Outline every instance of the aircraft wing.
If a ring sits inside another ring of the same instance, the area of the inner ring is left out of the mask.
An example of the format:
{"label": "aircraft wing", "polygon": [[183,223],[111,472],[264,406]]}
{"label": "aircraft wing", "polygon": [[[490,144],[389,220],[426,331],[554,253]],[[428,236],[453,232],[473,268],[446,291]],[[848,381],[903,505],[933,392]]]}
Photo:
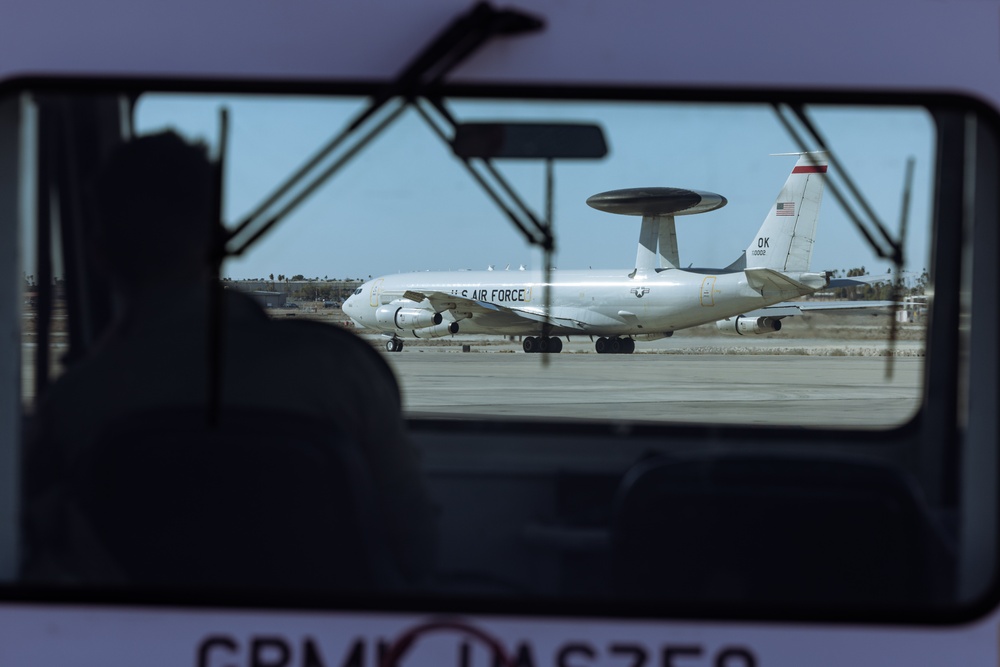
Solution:
{"label": "aircraft wing", "polygon": [[856,314],[891,314],[896,303],[892,301],[806,301],[804,302],[783,302],[745,313],[749,317],[759,317],[764,316],[777,318],[801,315],[806,312],[820,312],[849,311]]}
{"label": "aircraft wing", "polygon": [[452,311],[474,315],[479,314],[490,314],[501,312],[503,308],[494,304],[436,291],[419,292],[411,290],[406,290],[401,297],[421,304],[425,299],[436,312]]}
{"label": "aircraft wing", "polygon": [[838,278],[831,278],[828,287],[833,288],[853,287],[886,284],[890,284],[896,281],[897,278],[901,280],[904,285],[911,286],[915,284],[923,278],[927,277],[923,274],[912,271],[903,271],[898,274],[887,273],[887,274],[866,275]]}
{"label": "aircraft wing", "polygon": [[[459,319],[470,317],[483,326],[501,329],[522,326],[528,323],[545,323],[546,314],[539,308],[514,308],[436,291],[419,292],[408,289],[402,297],[418,303],[427,301],[436,312],[449,311]],[[573,318],[554,313],[548,319],[549,323],[560,328],[584,332],[581,323]]]}

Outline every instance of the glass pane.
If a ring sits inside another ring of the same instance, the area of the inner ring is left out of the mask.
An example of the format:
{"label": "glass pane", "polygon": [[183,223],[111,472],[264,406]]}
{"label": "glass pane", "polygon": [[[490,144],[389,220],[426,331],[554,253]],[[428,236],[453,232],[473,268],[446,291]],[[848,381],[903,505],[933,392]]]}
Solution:
{"label": "glass pane", "polygon": [[[609,602],[627,600],[705,609],[856,609],[892,610],[954,601],[958,478],[950,427],[956,404],[922,398],[958,386],[946,353],[927,361],[932,249],[961,256],[954,220],[932,222],[936,169],[952,169],[935,155],[938,138],[964,124],[921,107],[806,105],[803,119],[779,104],[459,98],[415,106],[392,100],[355,133],[346,132],[370,105],[368,98],[147,93],[133,99],[95,96],[39,101],[38,182],[26,166],[23,178],[35,211],[23,240],[24,280],[54,287],[25,306],[25,583],[61,584],[66,571],[94,586],[189,584],[192,591],[266,588],[276,594],[415,593],[377,570],[382,560],[340,545],[374,534],[392,544],[370,545],[430,597]],[[190,156],[193,141],[224,161],[219,198],[212,164],[199,155],[183,193],[179,168],[156,155],[150,196],[124,172],[104,181],[103,157],[130,135],[166,139]],[[204,251],[217,203],[229,234],[218,293]],[[702,573],[680,594],[656,557],[663,549]],[[968,277],[939,274],[940,303],[953,306]],[[32,344],[50,350],[52,386],[40,387]],[[865,579],[849,564],[835,578],[811,576],[843,558],[865,565]],[[962,329],[945,326],[934,351],[960,349]],[[701,536],[690,550],[662,541],[675,527]],[[177,202],[201,192],[199,214],[173,215]],[[408,424],[397,418],[395,388],[385,368],[395,371]],[[817,127],[830,151],[794,139]],[[467,163],[448,144],[459,127],[464,134]],[[256,555],[231,568],[234,542]],[[470,546],[467,536],[486,524],[490,534]],[[217,545],[188,559],[192,543]],[[742,550],[727,553],[728,527]],[[785,571],[786,558],[809,566]]]}
{"label": "glass pane", "polygon": [[[905,423],[919,407],[924,357],[935,130],[928,112],[918,108],[811,106],[806,110],[837,158],[772,155],[802,152],[770,105],[455,99],[446,102],[457,121],[593,123],[602,128],[610,150],[605,158],[552,160],[552,224],[556,240],[551,277],[545,281],[543,252],[525,240],[416,109],[407,110],[241,258],[228,261],[222,273],[230,287],[257,292],[275,317],[307,317],[349,327],[386,352],[403,385],[408,415],[465,418],[481,416],[751,424],[792,424],[883,427]],[[220,106],[232,114],[225,196],[226,219],[240,220],[364,107],[366,99],[213,97],[145,95],[137,107],[136,126],[140,134],[170,127],[210,143],[216,142]],[[873,248],[833,196],[828,181],[850,196],[843,179],[848,174],[894,241],[899,234],[907,160],[915,162],[902,272]],[[548,209],[544,159],[496,159],[494,165],[540,221]],[[646,207],[660,216],[647,225],[639,210],[587,204],[595,194],[648,187]],[[669,222],[663,212],[682,204],[666,187],[724,197],[725,205],[680,210]],[[889,302],[898,276],[901,301],[896,309]],[[524,354],[545,344],[561,353]],[[542,330],[547,309],[551,327],[547,342]]]}

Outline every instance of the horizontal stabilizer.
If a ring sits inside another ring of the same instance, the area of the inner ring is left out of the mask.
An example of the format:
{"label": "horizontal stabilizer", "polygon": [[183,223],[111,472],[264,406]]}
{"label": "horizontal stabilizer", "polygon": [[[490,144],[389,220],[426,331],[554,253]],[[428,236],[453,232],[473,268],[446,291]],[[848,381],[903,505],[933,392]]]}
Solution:
{"label": "horizontal stabilizer", "polygon": [[[773,269],[761,268],[748,268],[744,272],[751,287],[765,298],[777,297],[782,298],[792,298],[796,296],[803,296],[814,292],[825,285],[825,279],[821,284],[810,285],[793,279],[787,275]],[[812,274],[818,277],[820,274]]]}

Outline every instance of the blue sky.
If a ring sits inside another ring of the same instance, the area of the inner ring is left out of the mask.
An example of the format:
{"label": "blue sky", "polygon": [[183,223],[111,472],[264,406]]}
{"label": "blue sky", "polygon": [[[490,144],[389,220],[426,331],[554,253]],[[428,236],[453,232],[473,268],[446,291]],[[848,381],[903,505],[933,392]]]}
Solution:
{"label": "blue sky", "polygon": [[[729,200],[727,207],[705,214],[677,218],[681,265],[720,267],[731,263],[751,241],[796,160],[769,154],[798,151],[769,106],[642,103],[571,103],[452,101],[451,107],[462,120],[585,120],[602,124],[611,151],[603,161],[557,161],[554,212],[557,248],[554,266],[567,269],[632,267],[640,219],[595,211],[584,203],[589,196],[610,189],[650,186],[682,187],[717,192]],[[229,261],[222,273],[236,279],[299,274],[309,277],[354,278],[410,271],[542,266],[540,252],[528,246],[414,111],[410,110],[243,258]],[[237,221],[342,127],[366,102],[362,99],[226,97],[159,95],[145,98],[138,107],[137,126],[140,133],[170,127],[214,145],[220,105],[230,109],[230,148],[227,155],[226,220]],[[933,122],[921,109],[811,108],[810,114],[877,213],[894,233],[898,230],[905,162],[910,155],[917,159],[907,247],[907,268],[918,272],[928,265],[930,185],[934,140]],[[815,271],[865,266],[872,273],[884,273],[889,264],[874,255],[827,190],[824,199],[812,265]],[[530,206],[540,215],[544,209],[544,167],[538,163],[507,160],[497,163]]]}

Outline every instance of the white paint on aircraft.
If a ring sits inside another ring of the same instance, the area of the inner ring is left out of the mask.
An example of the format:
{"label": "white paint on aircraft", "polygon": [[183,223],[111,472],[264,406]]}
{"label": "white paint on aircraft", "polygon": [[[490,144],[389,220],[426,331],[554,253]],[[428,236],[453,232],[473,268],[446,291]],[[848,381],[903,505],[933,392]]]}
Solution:
{"label": "white paint on aircraft", "polygon": [[[713,193],[673,188],[640,188],[602,193],[587,200],[593,207],[616,214],[643,216],[635,267],[615,270],[553,270],[547,283],[540,271],[497,272],[492,270],[414,273],[384,276],[367,283],[344,303],[344,310],[357,326],[389,335],[388,351],[400,351],[404,337],[426,338],[460,334],[496,334],[525,336],[525,351],[557,351],[562,348],[558,336],[577,335],[597,336],[597,351],[632,352],[636,340],[649,340],[671,335],[674,331],[717,321],[730,333],[766,333],[780,329],[779,318],[794,313],[782,303],[817,291],[829,284],[826,274],[809,272],[827,165],[823,153],[803,153],[799,158],[742,258],[723,270],[680,269],[673,216],[705,212],[725,206],[726,198]],[[766,308],[780,303],[785,309],[768,317]]]}

